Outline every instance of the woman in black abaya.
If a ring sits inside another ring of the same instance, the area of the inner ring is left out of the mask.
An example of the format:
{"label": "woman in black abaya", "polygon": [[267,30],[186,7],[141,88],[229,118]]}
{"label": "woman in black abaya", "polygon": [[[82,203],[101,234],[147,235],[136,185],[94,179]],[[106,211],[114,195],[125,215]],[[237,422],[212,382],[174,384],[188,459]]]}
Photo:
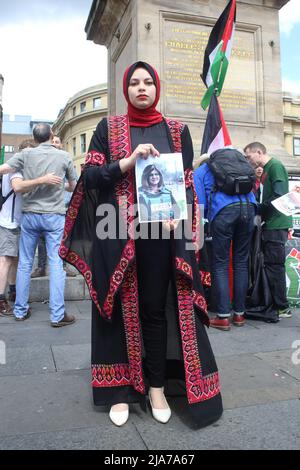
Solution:
{"label": "woman in black abaya", "polygon": [[[188,407],[197,426],[204,426],[217,420],[223,414],[218,371],[204,325],[210,325],[194,250],[186,249],[190,239],[175,236],[174,231],[180,230],[182,221],[157,222],[159,237],[134,239],[136,193],[134,168],[137,158],[159,157],[160,153],[182,152],[187,202],[193,206],[192,230],[195,236],[199,230],[199,216],[192,175],[193,151],[188,127],[177,121],[166,119],[155,109],[160,97],[160,81],[155,69],[144,62],[137,62],[128,68],[124,74],[123,89],[128,105],[128,114],[103,119],[98,125],[91,142],[85,166],[70,204],[60,255],[79,270],[84,276],[89,288],[92,301],[92,382],[95,405],[110,405],[110,419],[117,425],[125,424],[128,418],[130,403],[139,402],[144,405],[147,390],[153,415],[157,421],[166,423],[172,414],[164,394],[165,379],[178,379],[184,382]],[[115,210],[117,222],[112,224],[114,234],[103,235],[103,229],[106,225],[109,208]],[[170,283],[175,294],[174,308],[166,310],[167,293]],[[153,223],[147,226],[149,236]],[[168,239],[162,238],[168,232]]]}

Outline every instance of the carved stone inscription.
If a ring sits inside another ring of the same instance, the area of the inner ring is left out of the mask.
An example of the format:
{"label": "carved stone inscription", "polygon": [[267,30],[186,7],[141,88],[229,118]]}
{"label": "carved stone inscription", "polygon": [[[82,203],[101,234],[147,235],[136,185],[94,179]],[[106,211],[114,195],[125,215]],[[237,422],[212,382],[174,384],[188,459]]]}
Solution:
{"label": "carved stone inscription", "polygon": [[[202,110],[200,103],[205,90],[200,74],[202,70],[204,54],[211,28],[204,25],[165,19],[164,24],[163,54],[164,58],[163,65],[164,69],[165,103],[165,113],[169,115],[191,118],[206,118],[206,111]],[[220,99],[221,106],[227,121],[251,123],[258,123],[257,102],[257,95],[254,33],[246,31],[236,31],[228,70]]]}

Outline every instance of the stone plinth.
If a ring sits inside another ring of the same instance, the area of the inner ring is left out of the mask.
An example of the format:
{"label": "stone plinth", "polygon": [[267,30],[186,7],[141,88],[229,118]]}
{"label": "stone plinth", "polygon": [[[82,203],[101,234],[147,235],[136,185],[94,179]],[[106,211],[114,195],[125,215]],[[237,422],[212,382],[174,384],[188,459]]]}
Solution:
{"label": "stone plinth", "polygon": [[[205,88],[200,77],[202,70],[204,52],[211,29],[227,4],[227,0],[135,0],[104,0],[93,3],[86,29],[89,39],[108,48],[108,57],[109,111],[112,115],[126,112],[126,105],[122,91],[122,79],[125,68],[131,63],[137,60],[144,60],[150,63],[158,70],[162,84],[160,110],[167,117],[181,120],[189,125],[193,139],[196,156],[200,152],[202,136],[207,112],[202,110],[200,104]],[[237,16],[236,29],[230,63],[220,101],[233,143],[237,148],[242,148],[251,141],[258,140],[265,144],[270,154],[274,154],[280,158],[283,153],[289,170],[294,172],[294,159],[284,152],[282,97],[278,11],[289,0],[239,0],[237,4]]]}

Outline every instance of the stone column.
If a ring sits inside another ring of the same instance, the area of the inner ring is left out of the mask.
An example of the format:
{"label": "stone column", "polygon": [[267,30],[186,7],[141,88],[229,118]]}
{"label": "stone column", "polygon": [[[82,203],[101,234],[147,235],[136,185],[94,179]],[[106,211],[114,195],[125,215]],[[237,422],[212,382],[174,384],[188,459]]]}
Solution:
{"label": "stone column", "polygon": [[[108,48],[108,72],[109,113],[125,113],[126,107],[122,92],[122,78],[125,68],[131,63],[137,60],[145,60],[157,69],[162,82],[162,91],[159,110],[167,117],[179,119],[188,124],[193,138],[195,154],[199,154],[207,111],[203,111],[200,104],[205,89],[200,76],[202,69],[204,52],[211,29],[227,4],[227,0],[144,0],[99,0],[93,3],[86,27],[87,38]],[[234,146],[242,148],[251,141],[258,140],[263,142],[270,152],[284,159],[290,170],[296,169],[292,158],[288,156],[284,150],[284,145],[279,27],[278,11],[289,0],[247,0],[238,0],[237,5],[237,22],[230,63],[220,101],[224,115]]]}

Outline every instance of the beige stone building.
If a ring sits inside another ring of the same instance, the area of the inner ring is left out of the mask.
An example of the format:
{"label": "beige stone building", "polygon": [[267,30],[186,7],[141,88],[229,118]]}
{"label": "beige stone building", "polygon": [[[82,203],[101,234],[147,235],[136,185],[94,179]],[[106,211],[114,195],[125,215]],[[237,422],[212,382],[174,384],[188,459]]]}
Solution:
{"label": "beige stone building", "polygon": [[[86,26],[87,39],[97,44],[106,46],[108,50],[108,90],[109,114],[119,114],[125,112],[126,104],[122,94],[122,75],[127,65],[137,60],[144,60],[152,64],[157,70],[161,78],[162,92],[159,109],[167,118],[178,118],[189,125],[194,144],[195,154],[199,152],[206,116],[200,105],[205,89],[200,77],[204,52],[211,29],[228,2],[224,0],[109,0],[97,0],[92,3]],[[221,96],[220,102],[232,141],[236,147],[242,148],[248,143],[255,140],[264,142],[269,152],[281,159],[290,173],[299,174],[299,162],[286,152],[284,144],[279,25],[279,11],[290,0],[238,0],[236,28],[229,69]]]}
{"label": "beige stone building", "polygon": [[293,156],[299,158],[299,165],[298,163],[299,172],[300,174],[300,95],[296,96],[285,92],[283,94],[283,107],[284,129],[284,136],[285,148],[288,153]]}
{"label": "beige stone building", "polygon": [[60,136],[63,142],[65,150],[71,154],[78,174],[80,174],[81,166],[84,162],[85,155],[88,149],[90,141],[97,124],[108,113],[107,104],[107,84],[99,84],[80,91],[69,99],[65,107],[60,113],[53,126],[54,132]]}

